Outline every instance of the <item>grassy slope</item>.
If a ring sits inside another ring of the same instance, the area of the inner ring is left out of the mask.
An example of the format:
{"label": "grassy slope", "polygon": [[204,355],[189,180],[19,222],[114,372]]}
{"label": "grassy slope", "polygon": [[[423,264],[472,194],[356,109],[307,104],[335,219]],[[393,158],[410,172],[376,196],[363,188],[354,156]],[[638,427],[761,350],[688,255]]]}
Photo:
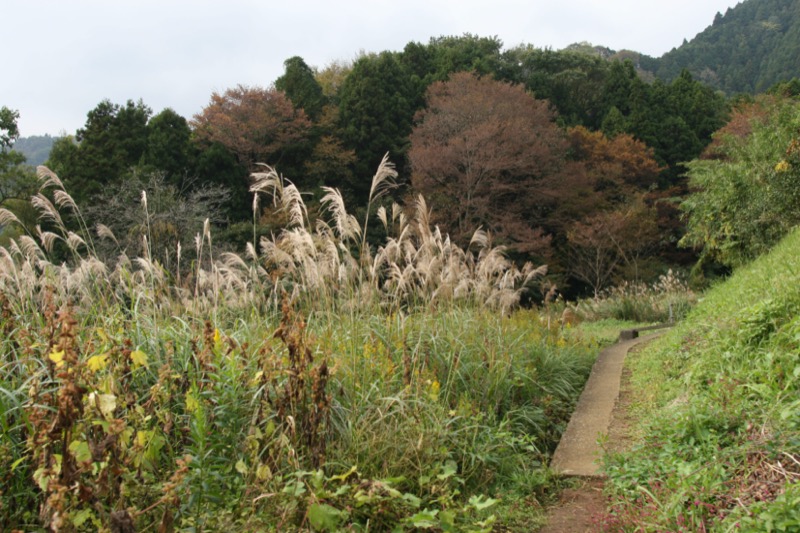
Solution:
{"label": "grassy slope", "polygon": [[615,502],[610,520],[612,530],[639,531],[800,531],[800,381],[800,254],[800,231],[795,231],[769,254],[736,272],[730,279],[711,290],[684,322],[630,361],[639,417],[642,422],[642,443],[627,456],[609,458],[610,487]]}

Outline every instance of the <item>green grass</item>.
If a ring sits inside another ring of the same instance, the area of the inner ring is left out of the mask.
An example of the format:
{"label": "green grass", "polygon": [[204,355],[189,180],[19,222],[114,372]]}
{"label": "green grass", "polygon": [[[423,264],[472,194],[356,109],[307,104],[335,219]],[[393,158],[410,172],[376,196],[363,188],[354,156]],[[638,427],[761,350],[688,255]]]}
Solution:
{"label": "green grass", "polygon": [[[191,253],[184,251],[184,270],[166,270],[146,250],[140,258],[122,254],[107,264],[97,258],[90,233],[73,234],[46,195],[35,198],[44,225],[55,231],[21,236],[0,250],[0,519],[3,529],[84,531],[105,530],[218,530],[489,531],[495,527],[529,530],[542,519],[524,506],[549,500],[559,485],[546,466],[601,346],[614,341],[620,322],[572,327],[536,310],[517,310],[523,290],[530,289],[546,269],[528,264],[518,268],[478,230],[469,249],[461,249],[428,223],[429,210],[421,196],[410,209],[377,210],[388,235],[385,246],[369,250],[356,220],[347,213],[338,191],[327,190],[326,211],[312,224],[299,191],[272,171],[257,175],[253,192],[274,198],[290,224],[279,234],[250,243],[243,256],[215,251],[209,223],[204,224]],[[63,209],[77,210],[57,177],[41,168],[42,189]],[[637,312],[663,304],[663,289],[654,300],[647,291],[633,294]],[[384,160],[375,179],[390,179],[394,169]],[[152,244],[149,223],[137,238]],[[55,242],[68,259],[51,251]]]}
{"label": "green grass", "polygon": [[795,231],[770,253],[735,272],[731,278],[708,292],[684,321],[629,361],[636,401],[636,416],[642,421],[644,440],[628,455],[609,458],[607,467],[614,504],[610,519],[614,531],[796,531],[800,529],[800,508],[790,503],[796,502],[800,469],[800,366],[798,351],[800,336],[800,232]]}
{"label": "green grass", "polygon": [[[556,484],[545,466],[592,366],[599,342],[591,335],[543,328],[535,312],[521,311],[508,316],[468,306],[406,314],[369,312],[333,317],[284,307],[284,315],[222,312],[216,324],[188,313],[172,317],[158,314],[144,302],[130,311],[115,306],[76,308],[64,315],[42,314],[41,322],[9,311],[4,320],[3,360],[0,469],[4,475],[0,523],[33,530],[45,523],[37,511],[44,500],[77,530],[99,528],[115,509],[126,508],[139,527],[156,526],[168,518],[182,529],[309,527],[311,518],[356,528],[423,527],[485,527],[508,520],[533,524],[537,519],[515,508],[521,498],[545,500]],[[64,479],[52,454],[64,455],[67,446],[77,468]],[[69,411],[60,398],[72,393],[82,409]],[[113,471],[120,484],[108,484]],[[323,381],[323,360],[329,374]]]}

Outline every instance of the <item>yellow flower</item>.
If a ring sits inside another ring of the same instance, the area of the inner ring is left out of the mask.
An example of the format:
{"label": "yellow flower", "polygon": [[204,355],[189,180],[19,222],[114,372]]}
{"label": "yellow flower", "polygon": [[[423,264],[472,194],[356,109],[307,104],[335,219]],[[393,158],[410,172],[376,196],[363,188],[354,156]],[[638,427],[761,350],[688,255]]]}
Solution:
{"label": "yellow flower", "polygon": [[774,168],[774,170],[779,173],[787,172],[790,168],[790,164],[785,160],[781,160]]}
{"label": "yellow flower", "polygon": [[440,384],[438,380],[434,380],[430,386],[429,396],[432,401],[438,401],[440,390]]}

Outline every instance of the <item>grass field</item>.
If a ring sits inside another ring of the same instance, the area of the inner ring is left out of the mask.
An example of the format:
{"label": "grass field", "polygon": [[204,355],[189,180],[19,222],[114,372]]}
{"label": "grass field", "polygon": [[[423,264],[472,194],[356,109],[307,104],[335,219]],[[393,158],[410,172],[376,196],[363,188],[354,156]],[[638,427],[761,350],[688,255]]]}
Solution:
{"label": "grass field", "polygon": [[636,396],[637,416],[642,422],[643,440],[632,453],[611,458],[608,465],[614,502],[611,522],[613,531],[800,531],[800,332],[800,232],[795,231],[770,253],[735,272],[731,278],[711,289],[683,322],[629,362]]}

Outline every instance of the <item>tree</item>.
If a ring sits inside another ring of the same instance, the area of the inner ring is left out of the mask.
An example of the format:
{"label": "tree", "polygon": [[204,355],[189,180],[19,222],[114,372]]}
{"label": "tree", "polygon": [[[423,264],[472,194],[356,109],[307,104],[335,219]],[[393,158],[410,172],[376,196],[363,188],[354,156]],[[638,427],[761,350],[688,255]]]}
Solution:
{"label": "tree", "polygon": [[716,134],[715,141],[701,158],[688,163],[690,183],[694,190],[681,206],[687,217],[687,231],[681,243],[686,246],[701,249],[701,264],[715,261],[727,266],[736,266],[752,259],[766,251],[800,221],[800,135],[800,103],[793,99],[777,99],[765,97],[751,105],[746,105],[736,111],[729,125]]}
{"label": "tree", "polygon": [[577,221],[572,225],[567,234],[567,239],[569,246],[569,270],[573,276],[586,283],[593,289],[595,299],[599,296],[600,290],[610,282],[622,261],[622,256],[619,251],[618,242],[624,223],[622,216],[617,212],[604,212],[592,216],[583,221]]}
{"label": "tree", "polygon": [[[96,252],[113,259],[122,251],[131,257],[149,256],[174,271],[171,266],[182,260],[182,271],[197,259],[193,245],[195,236],[203,233],[204,221],[208,220],[212,224],[219,224],[225,220],[223,207],[229,197],[226,188],[213,185],[199,186],[188,192],[182,191],[165,181],[163,172],[136,169],[124,180],[112,184],[104,202],[94,203],[85,207],[84,215],[88,218],[103,224],[111,232],[103,232],[104,239],[97,243]],[[143,192],[147,202],[142,202]],[[183,250],[178,252],[178,243]],[[147,241],[142,240],[147,235]]]}
{"label": "tree", "polygon": [[605,95],[601,89],[606,79],[609,68],[607,61],[598,55],[569,50],[555,51],[547,49],[539,49],[528,45],[517,47],[506,52],[504,60],[507,66],[503,71],[504,80],[521,83],[539,99],[547,99],[556,108],[560,122],[570,125],[582,125],[592,128],[598,128],[603,118],[602,100]]}
{"label": "tree", "polygon": [[302,157],[309,148],[308,137],[311,125],[303,109],[296,109],[284,93],[273,88],[239,86],[226,90],[223,94],[213,93],[209,104],[200,113],[195,115],[191,124],[198,139],[210,143],[218,143],[235,154],[241,164],[252,170],[257,163],[266,163],[297,179],[301,176]]}
{"label": "tree", "polygon": [[411,138],[409,157],[412,169],[412,184],[415,190],[427,197],[438,216],[437,222],[460,243],[465,243],[475,229],[481,225],[521,252],[545,252],[547,241],[537,227],[536,213],[541,212],[537,192],[545,188],[545,183],[561,176],[567,146],[563,134],[553,122],[554,116],[546,102],[534,99],[522,87],[462,72],[453,74],[448,82],[437,82],[429,87],[426,98],[428,107],[419,113]]}
{"label": "tree", "polygon": [[321,87],[323,95],[330,104],[338,105],[338,100],[339,92],[345,80],[352,70],[353,63],[345,61],[333,61],[320,70],[315,73],[315,78]]}
{"label": "tree", "polygon": [[[32,169],[25,164],[26,159],[24,155],[10,148],[19,135],[17,123],[19,113],[4,106],[0,110],[0,207],[7,209],[16,216],[19,221],[26,225],[32,226],[35,220],[29,200],[36,190],[36,177]],[[4,224],[0,222],[0,234],[4,239],[12,236]]]}
{"label": "tree", "polygon": [[165,179],[170,183],[180,185],[182,178],[186,177],[190,170],[192,150],[191,137],[191,131],[185,118],[169,108],[164,110],[150,119],[146,126],[147,134],[147,142],[144,157],[144,164],[154,170],[162,171],[165,175]]}
{"label": "tree", "polygon": [[114,104],[108,100],[104,100],[88,113],[84,128],[78,130],[74,139],[67,138],[55,144],[49,159],[52,168],[62,179],[70,192],[79,205],[86,203],[89,199],[103,192],[108,185],[117,181],[129,172],[131,168],[141,163],[147,149],[147,124],[152,112],[142,101],[135,103],[129,99],[124,106]]}
{"label": "tree", "polygon": [[355,150],[357,158],[354,175],[363,179],[351,183],[350,189],[361,203],[365,204],[369,193],[370,185],[369,177],[379,165],[386,153],[390,153],[390,161],[397,161],[397,170],[403,175],[409,135],[415,110],[414,101],[414,86],[411,82],[408,71],[400,61],[396,53],[384,52],[377,55],[366,55],[358,59],[341,87],[340,94],[339,118],[345,147]]}
{"label": "tree", "polygon": [[[353,182],[353,166],[356,160],[355,151],[346,149],[340,137],[341,133],[337,127],[338,121],[338,108],[331,106],[325,106],[317,126],[322,135],[315,145],[304,167],[304,172],[311,185],[317,187],[324,185],[349,190]],[[347,200],[356,200],[354,197]]]}
{"label": "tree", "polygon": [[17,123],[19,116],[19,112],[3,106],[0,110],[0,149],[4,150],[10,148],[19,136],[19,132]]}
{"label": "tree", "polygon": [[595,297],[612,281],[619,277],[639,281],[643,260],[650,252],[658,240],[659,235],[655,219],[655,212],[639,199],[613,210],[596,213],[580,221],[574,222],[567,232],[569,271],[575,278],[586,283],[592,288]]}
{"label": "tree", "polygon": [[315,122],[319,119],[325,102],[322,87],[316,79],[313,71],[300,56],[295,56],[284,61],[285,73],[275,81],[275,88],[285,93],[297,109],[302,109],[309,118]]}
{"label": "tree", "polygon": [[600,132],[592,132],[581,126],[568,130],[571,157],[583,164],[589,180],[598,196],[593,200],[596,209],[605,209],[627,202],[656,183],[661,169],[654,158],[653,150],[629,134],[620,134],[611,138]]}

